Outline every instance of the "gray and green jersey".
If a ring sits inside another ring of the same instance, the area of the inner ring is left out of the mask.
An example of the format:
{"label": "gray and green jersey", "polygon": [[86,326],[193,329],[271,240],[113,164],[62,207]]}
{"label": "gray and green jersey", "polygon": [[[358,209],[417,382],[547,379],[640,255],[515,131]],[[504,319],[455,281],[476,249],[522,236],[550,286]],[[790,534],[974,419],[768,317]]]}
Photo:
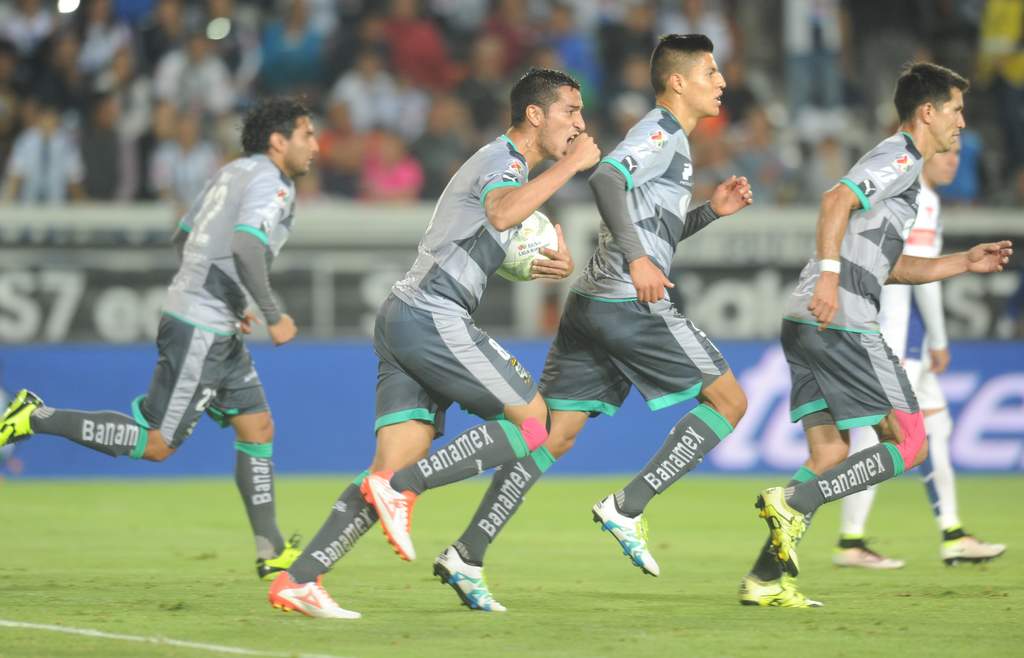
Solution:
{"label": "gray and green jersey", "polygon": [[180,223],[179,228],[188,235],[182,254],[182,262],[170,286],[163,308],[164,313],[199,327],[219,333],[233,333],[247,306],[247,296],[236,266],[232,250],[233,234],[240,231],[252,235],[267,247],[265,254],[268,268],[287,240],[292,226],[295,192],[294,183],[263,154],[237,159],[221,168],[208,182]]}
{"label": "gray and green jersey", "polygon": [[[635,234],[643,253],[667,275],[678,243],[699,228],[687,216],[693,188],[693,167],[687,135],[675,117],[665,108],[657,107],[642,118],[611,153],[600,162],[599,169],[610,164],[625,179],[627,223],[623,221],[623,229]],[[581,275],[573,284],[573,290],[584,295],[598,298],[619,299],[636,298],[636,293],[629,272],[630,259],[623,244],[616,240],[607,223],[622,218],[603,217],[596,251]]]}
{"label": "gray and green jersey", "polygon": [[[904,243],[916,219],[919,182],[923,159],[908,133],[901,132],[884,140],[860,159],[840,182],[852,190],[860,200],[861,208],[851,213],[840,251],[839,308],[830,328],[875,333],[879,331],[878,316],[882,287],[903,251]],[[812,258],[802,270],[796,289],[787,302],[785,319],[811,324],[818,324],[808,309],[820,271],[819,262]]]}
{"label": "gray and green jersey", "polygon": [[393,286],[392,293],[408,305],[436,313],[469,316],[479,305],[489,277],[502,265],[513,234],[513,230],[497,231],[487,218],[484,206],[487,195],[495,189],[523,185],[528,179],[527,161],[507,136],[502,135],[477,151],[455,174],[439,198],[425,233],[418,246],[418,256],[408,273]]}

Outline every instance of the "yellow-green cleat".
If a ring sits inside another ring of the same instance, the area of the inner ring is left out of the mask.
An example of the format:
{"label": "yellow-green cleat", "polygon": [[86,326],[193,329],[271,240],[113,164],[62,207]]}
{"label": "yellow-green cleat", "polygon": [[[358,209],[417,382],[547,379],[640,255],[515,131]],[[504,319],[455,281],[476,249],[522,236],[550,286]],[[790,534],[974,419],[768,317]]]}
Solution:
{"label": "yellow-green cleat", "polygon": [[298,534],[293,534],[287,541],[283,550],[278,555],[273,558],[265,559],[257,559],[256,566],[258,576],[261,580],[270,581],[274,580],[278,574],[288,569],[302,553],[300,546],[302,537]]}
{"label": "yellow-green cleat", "polygon": [[37,395],[25,389],[19,392],[8,406],[0,420],[0,446],[26,438],[33,433],[30,424],[30,415],[44,403]]}
{"label": "yellow-green cleat", "polygon": [[789,506],[785,499],[783,487],[772,487],[762,491],[755,503],[759,516],[764,519],[770,530],[772,548],[784,572],[795,577],[799,572],[799,567],[796,546],[807,528],[803,514]]}
{"label": "yellow-green cleat", "polygon": [[771,581],[762,581],[751,575],[747,575],[741,582],[739,590],[739,600],[742,605],[769,607],[807,608],[822,607],[823,603],[808,598],[797,589],[795,579],[787,576]]}

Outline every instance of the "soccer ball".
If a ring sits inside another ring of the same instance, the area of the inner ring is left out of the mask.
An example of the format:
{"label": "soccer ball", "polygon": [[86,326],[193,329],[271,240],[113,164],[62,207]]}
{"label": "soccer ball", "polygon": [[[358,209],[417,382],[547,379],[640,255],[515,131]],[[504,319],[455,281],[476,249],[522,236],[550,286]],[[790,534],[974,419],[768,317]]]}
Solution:
{"label": "soccer ball", "polygon": [[548,218],[541,211],[536,211],[516,227],[511,229],[512,233],[505,259],[497,271],[498,275],[510,281],[528,281],[531,277],[531,266],[535,258],[546,258],[539,252],[543,248],[557,250],[558,242],[556,230]]}

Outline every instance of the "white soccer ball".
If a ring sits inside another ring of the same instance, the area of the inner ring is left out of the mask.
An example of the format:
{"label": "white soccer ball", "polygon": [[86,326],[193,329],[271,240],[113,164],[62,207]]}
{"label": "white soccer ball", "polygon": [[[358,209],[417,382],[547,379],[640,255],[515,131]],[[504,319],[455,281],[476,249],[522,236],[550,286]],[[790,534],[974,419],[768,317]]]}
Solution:
{"label": "white soccer ball", "polygon": [[528,281],[531,277],[531,265],[536,258],[546,258],[539,252],[543,248],[557,250],[558,246],[557,232],[548,218],[539,211],[535,211],[525,220],[513,229],[505,259],[497,271],[498,275],[510,281]]}

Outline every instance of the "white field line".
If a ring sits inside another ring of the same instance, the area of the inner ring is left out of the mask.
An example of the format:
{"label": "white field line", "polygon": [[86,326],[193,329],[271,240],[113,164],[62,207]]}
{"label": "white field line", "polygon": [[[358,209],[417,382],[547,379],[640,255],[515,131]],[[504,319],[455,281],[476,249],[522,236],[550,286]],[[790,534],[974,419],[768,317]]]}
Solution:
{"label": "white field line", "polygon": [[0,619],[0,627],[16,628],[64,633],[68,634],[105,639],[146,643],[155,645],[172,646],[219,653],[248,656],[259,656],[269,658],[346,658],[340,656],[287,652],[279,652],[256,650],[224,645],[211,644],[179,640],[157,636],[139,636],[111,633],[97,630],[46,624],[40,624]]}

